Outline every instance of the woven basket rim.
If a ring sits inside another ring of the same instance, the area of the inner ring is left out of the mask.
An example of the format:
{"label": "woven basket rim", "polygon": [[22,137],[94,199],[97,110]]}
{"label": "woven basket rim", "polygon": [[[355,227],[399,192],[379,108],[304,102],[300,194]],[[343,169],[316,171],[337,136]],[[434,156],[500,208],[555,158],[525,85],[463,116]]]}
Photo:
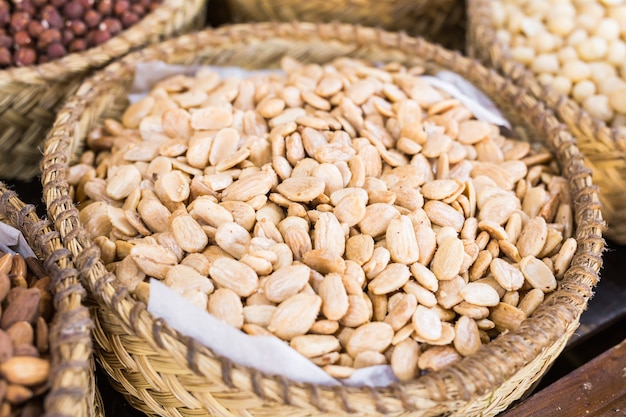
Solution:
{"label": "woven basket rim", "polygon": [[168,21],[168,17],[182,6],[184,0],[164,0],[162,4],[154,10],[146,15],[139,21],[102,44],[88,49],[84,51],[67,54],[59,59],[42,64],[22,67],[11,67],[0,71],[0,85],[11,82],[20,81],[34,84],[52,82],[61,82],[68,77],[82,72],[93,66],[99,66],[108,61],[113,57],[119,57],[136,47],[144,43],[145,38],[154,35],[150,29],[152,27]]}
{"label": "woven basket rim", "polygon": [[87,293],[80,282],[78,271],[73,266],[69,251],[62,246],[60,235],[54,228],[50,221],[40,219],[36,213],[34,205],[24,203],[15,191],[9,190],[4,182],[0,181],[0,214],[4,217],[3,221],[21,232],[52,280],[54,311],[52,319],[48,324],[50,328],[50,350],[51,360],[50,387],[44,398],[44,411],[46,415],[64,416],[71,417],[69,413],[81,411],[86,412],[85,416],[102,415],[99,392],[95,384],[91,333],[93,325],[89,312],[82,302]]}
{"label": "woven basket rim", "polygon": [[[147,343],[156,349],[179,344],[186,346],[188,365],[192,371],[203,375],[206,371],[205,363],[197,365],[204,357],[221,363],[222,379],[227,385],[250,390],[262,397],[266,394],[253,382],[246,383],[230,374],[235,370],[243,370],[255,382],[263,378],[274,381],[275,386],[297,387],[313,394],[308,398],[316,408],[325,408],[319,401],[335,394],[344,408],[349,408],[349,397],[357,392],[375,399],[377,410],[385,410],[383,396],[393,397],[407,409],[418,406],[428,407],[436,402],[449,403],[468,400],[497,388],[497,382],[514,374],[498,375],[499,369],[483,369],[486,357],[503,352],[508,345],[521,342],[531,349],[525,353],[535,357],[555,344],[562,334],[541,334],[533,342],[521,331],[512,331],[483,347],[481,359],[473,355],[441,371],[430,373],[408,382],[381,389],[345,387],[338,388],[295,383],[270,376],[224,361],[208,349],[170,329],[162,320],[156,320],[145,310],[145,306],[131,298],[127,290],[114,284],[115,278],[102,270],[99,280],[93,277],[94,258],[99,252],[85,235],[67,193],[68,186],[61,173],[69,164],[69,155],[63,153],[77,117],[98,93],[90,89],[89,94],[70,98],[48,136],[42,163],[45,202],[50,216],[55,222],[65,240],[71,240],[71,247],[84,280],[90,281],[100,304],[109,309],[139,337],[146,337],[146,328],[151,330]],[[319,37],[321,42],[349,44],[357,48],[366,48],[373,43],[382,48],[395,48],[403,54],[429,50],[428,60],[452,62],[488,77],[484,83],[497,82],[511,89],[516,88],[493,71],[488,70],[476,61],[418,38],[349,24],[321,24],[294,22],[290,23],[262,23],[229,25],[182,36],[132,53],[89,78],[84,85],[101,86],[118,78],[118,71],[131,73],[134,63],[163,56],[186,45],[211,45],[217,48],[221,42],[244,43],[274,39],[280,41],[301,41]],[[541,306],[574,328],[598,279],[604,245],[602,234],[604,228],[596,189],[591,184],[590,171],[586,168],[570,134],[546,112],[541,103],[526,95],[524,90],[518,89],[517,101],[536,111],[537,123],[561,141],[556,152],[568,161],[565,169],[571,178],[570,186],[580,183],[580,193],[574,197],[578,206],[577,238],[580,249],[559,293],[550,304]],[[474,385],[469,369],[477,366],[486,374],[492,385],[487,387]],[[521,324],[525,330],[545,319],[552,320],[549,314],[542,314],[539,319],[533,316]],[[281,401],[298,404],[298,399],[286,395]],[[417,392],[424,396],[423,403],[415,404]],[[533,358],[510,358],[527,363]],[[140,323],[143,319],[148,323],[144,329]],[[454,386],[452,393],[447,384]]]}
{"label": "woven basket rim", "polygon": [[580,142],[585,154],[594,170],[594,179],[600,187],[600,194],[606,219],[610,225],[605,234],[619,244],[626,244],[626,196],[623,192],[626,180],[626,126],[618,128],[609,126],[606,122],[593,117],[572,98],[557,92],[551,86],[540,83],[537,77],[521,63],[516,61],[512,56],[509,46],[498,38],[492,18],[492,3],[488,0],[468,0],[468,16],[466,48],[470,56],[474,56],[527,89],[537,98],[546,103],[569,128]]}

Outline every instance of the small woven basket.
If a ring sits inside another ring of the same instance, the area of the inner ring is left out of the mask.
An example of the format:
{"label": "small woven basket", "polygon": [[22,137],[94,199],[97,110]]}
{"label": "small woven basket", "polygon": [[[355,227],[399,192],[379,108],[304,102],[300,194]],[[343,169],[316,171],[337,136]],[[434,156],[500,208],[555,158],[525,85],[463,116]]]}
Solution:
{"label": "small woven basket", "polygon": [[70,54],[58,60],[36,66],[16,67],[0,71],[0,178],[13,179],[29,179],[39,174],[39,164],[41,157],[40,147],[48,130],[54,121],[57,110],[66,97],[74,92],[84,77],[90,72],[135,49],[193,29],[200,28],[204,21],[205,0],[164,0],[163,4],[136,24],[103,44],[80,53]]}
{"label": "small woven basket", "polygon": [[548,108],[552,109],[560,121],[565,124],[577,139],[579,148],[585,157],[585,163],[593,170],[593,182],[600,187],[600,197],[603,207],[603,215],[608,224],[606,236],[617,243],[626,244],[626,134],[608,126],[602,121],[593,118],[573,100],[538,82],[537,78],[520,63],[516,62],[511,56],[508,46],[498,40],[492,20],[492,9],[490,0],[468,0],[468,17],[467,50],[469,55],[478,59],[486,65],[494,68],[517,84],[525,88],[535,97],[545,102]]}
{"label": "small woven basket", "polygon": [[82,303],[86,293],[79,280],[79,273],[73,266],[70,252],[62,245],[59,233],[54,230],[49,221],[39,219],[33,205],[25,205],[14,191],[8,190],[4,184],[0,183],[0,217],[1,221],[18,229],[24,236],[38,258],[44,262],[45,271],[52,279],[52,286],[54,311],[50,329],[49,345],[51,364],[49,388],[44,400],[44,415],[50,417],[91,417],[104,415],[100,396],[95,384],[93,350],[91,333],[93,326],[89,311]]}
{"label": "small woven basket", "polygon": [[[576,328],[598,278],[604,244],[601,234],[604,225],[596,188],[571,135],[537,100],[496,73],[459,54],[419,39],[400,34],[347,24],[279,23],[262,23],[229,26],[199,32],[146,48],[112,64],[86,81],[62,109],[46,141],[42,163],[44,195],[48,213],[74,256],[87,288],[97,305],[95,317],[97,354],[113,385],[137,408],[149,414],[163,416],[194,416],[210,414],[220,416],[408,415],[415,416],[453,415],[457,416],[494,415],[518,398],[539,378],[559,353]],[[96,246],[81,225],[65,179],[76,149],[81,147],[89,130],[105,117],[117,116],[127,102],[127,94],[139,62],[162,61],[172,64],[202,64],[265,68],[276,67],[281,56],[290,56],[302,61],[322,63],[343,56],[373,61],[423,65],[429,70],[445,69],[457,72],[486,93],[515,125],[553,149],[567,179],[573,200],[578,250],[559,290],[516,330],[502,335],[471,356],[441,371],[429,373],[414,380],[384,388],[328,387],[294,382],[235,364],[172,329],[163,320],[157,320],[116,281],[116,277],[105,269]]]}
{"label": "small woven basket", "polygon": [[294,21],[317,22],[321,23],[334,21],[371,26],[393,31],[404,31],[413,36],[422,36],[431,41],[439,43],[449,48],[455,49],[464,48],[463,42],[465,35],[465,0],[365,0],[361,1],[343,0],[311,0],[307,1],[291,0],[226,0],[234,22],[249,22],[276,21],[289,22]]}

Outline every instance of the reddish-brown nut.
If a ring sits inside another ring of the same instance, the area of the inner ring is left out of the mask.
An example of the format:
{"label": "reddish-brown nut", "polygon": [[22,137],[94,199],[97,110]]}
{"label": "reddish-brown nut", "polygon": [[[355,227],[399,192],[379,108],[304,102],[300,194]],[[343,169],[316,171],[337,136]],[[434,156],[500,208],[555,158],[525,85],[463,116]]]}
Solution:
{"label": "reddish-brown nut", "polygon": [[69,45],[70,42],[75,39],[75,36],[72,30],[68,29],[64,29],[62,32],[62,43],[65,45]]}
{"label": "reddish-brown nut", "polygon": [[31,20],[28,24],[28,33],[29,33],[31,37],[38,37],[45,28],[44,27],[39,21],[35,20]]}
{"label": "reddish-brown nut", "polygon": [[15,65],[19,67],[32,65],[36,63],[37,57],[36,51],[30,47],[25,47],[17,50],[14,54],[14,59]]}
{"label": "reddish-brown nut", "polygon": [[138,15],[141,16],[145,14],[145,9],[143,5],[139,3],[136,3],[131,6],[131,11],[132,11]]}
{"label": "reddish-brown nut", "polygon": [[72,53],[75,52],[79,52],[83,51],[87,49],[87,42],[83,39],[74,39],[74,40],[70,42],[68,48],[68,52]]}
{"label": "reddish-brown nut", "polygon": [[50,0],[50,4],[55,7],[55,8],[60,9],[67,3],[67,0]]}
{"label": "reddish-brown nut", "polygon": [[10,66],[12,63],[12,58],[11,53],[8,48],[2,47],[0,47],[0,66]]}
{"label": "reddish-brown nut", "polygon": [[93,32],[93,39],[94,45],[99,45],[107,41],[111,38],[111,35],[108,31],[104,30],[97,30]]}
{"label": "reddish-brown nut", "polygon": [[16,12],[12,14],[10,22],[10,30],[14,33],[19,31],[26,30],[28,26],[28,24],[31,19],[29,14],[25,12]]}
{"label": "reddish-brown nut", "polygon": [[68,29],[72,30],[74,34],[78,37],[84,36],[87,32],[88,30],[87,26],[84,21],[78,20],[73,20],[69,22],[66,25]]}
{"label": "reddish-brown nut", "polygon": [[30,0],[22,0],[18,2],[15,2],[15,9],[16,11],[20,11],[28,13],[30,16],[34,16],[36,13],[36,9],[37,9],[34,3]]}
{"label": "reddish-brown nut", "polygon": [[122,25],[126,28],[130,27],[136,23],[140,20],[140,17],[131,11],[127,11],[122,14],[121,19]]}
{"label": "reddish-brown nut", "polygon": [[58,29],[62,28],[64,25],[64,20],[58,10],[54,6],[48,5],[41,8],[41,15],[42,21],[47,22],[49,28]]}
{"label": "reddish-brown nut", "polygon": [[1,2],[2,6],[0,6],[0,27],[4,27],[10,22],[11,18],[11,13],[6,3],[2,3]]}
{"label": "reddish-brown nut", "polygon": [[32,39],[28,32],[24,30],[16,32],[13,36],[16,45],[17,45],[21,47],[28,46],[32,44]]}
{"label": "reddish-brown nut", "polygon": [[0,35],[0,47],[7,48],[11,48],[13,45],[13,38],[10,36],[5,34],[1,34],[3,35]]}
{"label": "reddish-brown nut", "polygon": [[67,52],[66,48],[60,43],[51,43],[46,49],[46,53],[49,57],[53,59],[57,59],[63,57]]}
{"label": "reddish-brown nut", "polygon": [[96,9],[102,16],[109,16],[114,13],[113,12],[113,1],[111,0],[102,0],[97,4]]}
{"label": "reddish-brown nut", "polygon": [[98,26],[102,20],[102,16],[95,10],[87,10],[84,15],[83,17],[83,21],[84,21],[88,28],[94,28]]}
{"label": "reddish-brown nut", "polygon": [[83,5],[80,1],[76,0],[71,0],[64,5],[63,9],[63,13],[66,18],[73,19],[80,19],[83,15],[85,13],[85,9]]}
{"label": "reddish-brown nut", "polygon": [[103,22],[100,24],[98,28],[105,31],[114,36],[123,30],[123,28],[122,24],[119,19],[108,17],[110,18],[105,18]]}
{"label": "reddish-brown nut", "polygon": [[125,0],[119,0],[115,2],[114,7],[114,14],[118,16],[122,16],[123,14],[129,10],[131,5],[129,1]]}
{"label": "reddish-brown nut", "polygon": [[55,43],[60,43],[62,39],[61,33],[56,29],[46,29],[39,35],[37,46],[43,50],[48,47],[48,45]]}

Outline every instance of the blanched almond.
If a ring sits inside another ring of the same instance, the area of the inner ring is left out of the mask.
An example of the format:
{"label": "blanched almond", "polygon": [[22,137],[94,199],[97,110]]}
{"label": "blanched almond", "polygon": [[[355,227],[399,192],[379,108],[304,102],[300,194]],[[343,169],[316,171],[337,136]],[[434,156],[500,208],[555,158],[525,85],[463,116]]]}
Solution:
{"label": "blanched almond", "polygon": [[278,305],[271,317],[268,329],[277,336],[284,340],[290,340],[299,335],[303,335],[312,327],[319,312],[322,302],[320,297],[316,295],[312,295],[300,293],[292,296]]}
{"label": "blanched almond", "polygon": [[246,265],[233,259],[225,257],[218,257],[212,264],[209,271],[212,279],[221,287],[229,288],[242,297],[246,297],[252,294],[258,287],[258,277],[252,268]]}
{"label": "blanched almond", "polygon": [[301,264],[295,264],[281,268],[274,272],[264,281],[263,290],[268,299],[273,302],[279,303],[296,294],[309,282],[310,270],[308,266]]}
{"label": "blanched almond", "polygon": [[354,358],[361,352],[371,350],[377,352],[383,352],[391,343],[394,332],[391,326],[385,323],[379,322],[372,322],[361,325],[351,333],[346,345],[346,350],[350,356]]}

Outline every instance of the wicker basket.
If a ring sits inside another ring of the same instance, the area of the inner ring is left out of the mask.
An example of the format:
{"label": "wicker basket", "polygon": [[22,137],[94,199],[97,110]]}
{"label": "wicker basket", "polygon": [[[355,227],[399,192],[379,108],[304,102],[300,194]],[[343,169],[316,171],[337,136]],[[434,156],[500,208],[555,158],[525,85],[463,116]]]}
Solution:
{"label": "wicker basket", "polygon": [[431,41],[440,43],[449,48],[460,49],[464,47],[465,27],[465,0],[367,0],[363,1],[329,0],[302,1],[294,0],[226,0],[234,22],[282,21],[328,22],[334,21],[378,27],[387,30],[404,31],[413,36],[422,36]]}
{"label": "wicker basket", "polygon": [[[97,353],[113,384],[137,408],[149,414],[164,416],[194,416],[210,414],[221,416],[259,416],[368,415],[457,416],[494,415],[518,398],[539,378],[558,354],[579,324],[579,318],[598,279],[604,245],[601,235],[603,226],[597,191],[572,137],[540,103],[510,82],[472,60],[423,40],[385,31],[345,24],[293,23],[289,24],[262,23],[229,26],[187,35],[129,55],[88,79],[61,111],[46,141],[42,166],[45,203],[50,217],[60,231],[65,244],[72,252],[89,291],[98,305],[95,316]],[[75,149],[80,147],[88,130],[104,117],[114,116],[125,103],[136,63],[160,60],[174,64],[198,63],[263,68],[274,67],[285,54],[307,62],[326,62],[341,55],[382,62],[421,63],[429,69],[449,69],[461,74],[492,98],[509,119],[537,140],[543,140],[554,150],[567,178],[573,199],[578,251],[560,289],[515,331],[508,332],[456,364],[408,382],[382,389],[360,388],[336,388],[296,383],[237,365],[216,355],[190,338],[184,337],[147,312],[145,304],[135,301],[104,267],[97,248],[80,224],[65,178]]]}
{"label": "wicker basket", "polygon": [[81,53],[70,54],[61,59],[37,66],[14,68],[0,70],[0,177],[10,179],[29,179],[39,174],[39,164],[41,156],[40,146],[45,138],[46,133],[54,121],[56,111],[67,96],[74,92],[84,77],[91,71],[104,65],[136,48],[159,41],[177,34],[201,27],[204,21],[205,0],[164,0],[162,5],[135,25],[103,44]]}
{"label": "wicker basket", "polygon": [[44,415],[52,417],[80,417],[103,416],[103,409],[100,397],[94,381],[94,367],[91,332],[94,326],[88,310],[82,303],[86,293],[79,280],[79,272],[73,268],[70,252],[62,246],[59,234],[52,227],[49,221],[40,220],[35,212],[34,206],[24,204],[18,197],[16,193],[7,189],[4,184],[0,183],[0,217],[2,221],[20,230],[39,259],[43,260],[45,269],[51,278],[55,309],[50,329],[50,353],[51,361],[50,388],[44,400]]}
{"label": "wicker basket", "polygon": [[513,80],[517,84],[529,90],[533,95],[546,103],[577,138],[579,148],[585,156],[585,163],[593,170],[593,182],[600,187],[600,197],[603,207],[603,214],[609,226],[605,235],[619,244],[626,244],[626,133],[608,127],[604,122],[593,118],[574,101],[539,83],[536,77],[521,64],[512,59],[507,45],[497,40],[491,16],[491,2],[487,0],[468,0],[468,22],[467,49],[469,54]]}

